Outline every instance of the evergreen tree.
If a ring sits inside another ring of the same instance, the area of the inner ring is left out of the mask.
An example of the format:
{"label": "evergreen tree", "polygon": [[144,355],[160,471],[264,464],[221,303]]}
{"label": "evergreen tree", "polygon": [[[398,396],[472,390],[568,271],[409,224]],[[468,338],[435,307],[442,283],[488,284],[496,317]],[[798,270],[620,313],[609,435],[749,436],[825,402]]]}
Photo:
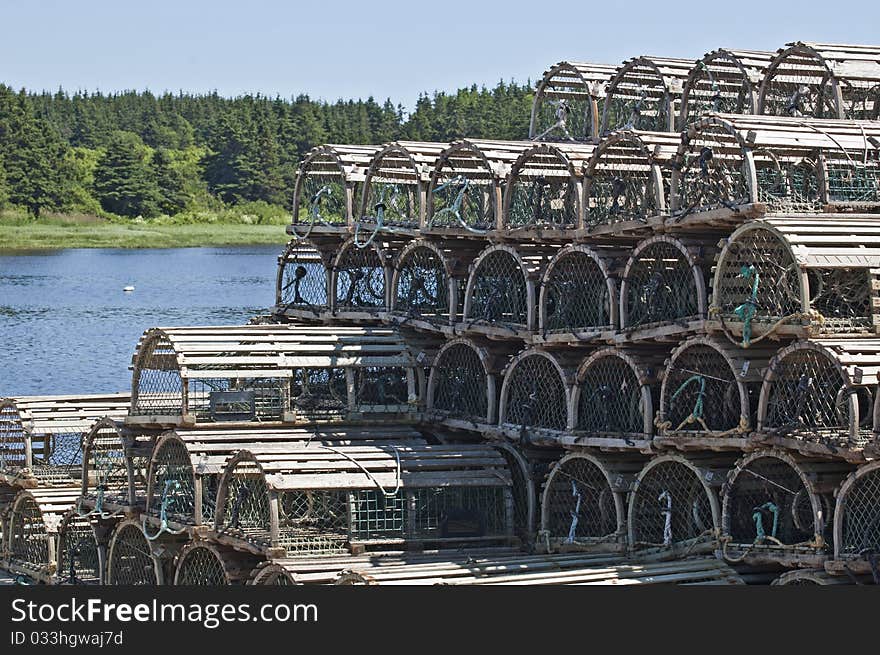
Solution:
{"label": "evergreen tree", "polygon": [[150,165],[149,152],[138,135],[130,132],[119,131],[113,134],[104,154],[99,160],[94,173],[94,187],[95,195],[104,210],[123,216],[133,217],[140,216],[148,218],[159,214],[160,194],[153,169]]}
{"label": "evergreen tree", "polygon": [[182,172],[176,165],[171,151],[165,148],[159,148],[154,151],[152,159],[153,176],[156,182],[159,197],[158,206],[161,212],[170,215],[175,214],[183,210],[187,204],[186,181]]}

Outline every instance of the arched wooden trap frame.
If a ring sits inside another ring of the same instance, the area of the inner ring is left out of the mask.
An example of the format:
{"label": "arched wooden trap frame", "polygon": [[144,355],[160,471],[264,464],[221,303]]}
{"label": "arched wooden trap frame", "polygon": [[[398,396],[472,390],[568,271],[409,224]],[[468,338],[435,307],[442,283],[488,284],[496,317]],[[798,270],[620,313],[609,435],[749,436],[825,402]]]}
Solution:
{"label": "arched wooden trap frame", "polygon": [[827,340],[797,341],[779,351],[770,362],[762,383],[758,409],[758,440],[811,453],[858,459],[861,446],[874,439],[878,364],[880,360],[880,343],[872,340],[854,340]]}
{"label": "arched wooden trap frame", "polygon": [[817,118],[855,119],[877,120],[880,110],[880,46],[843,45],[803,42],[793,42],[778,50],[766,73],[761,90],[758,113],[781,116],[805,116]]}
{"label": "arched wooden trap frame", "polygon": [[745,454],[730,471],[722,494],[722,553],[727,560],[752,564],[781,564],[787,566],[821,566],[830,548],[827,540],[831,538],[832,515],[834,509],[833,492],[851,467],[842,462],[806,458],[783,450],[771,449]]}
{"label": "arched wooden trap frame", "polygon": [[290,229],[296,238],[308,238],[313,235],[344,233],[352,226],[360,201],[360,194],[367,170],[373,156],[380,151],[381,146],[347,145],[336,145],[328,144],[315,147],[306,156],[300,165],[294,189],[292,225]]}
{"label": "arched wooden trap frame", "polygon": [[541,528],[536,545],[549,552],[562,551],[624,552],[626,548],[626,495],[645,460],[634,456],[602,457],[584,452],[574,452],[566,455],[555,464],[548,474],[541,500]]}
{"label": "arched wooden trap frame", "polygon": [[486,247],[471,264],[465,296],[462,329],[491,336],[512,337],[529,335],[537,327],[537,286],[545,268],[558,249],[541,244],[521,244],[515,248],[499,244]]}
{"label": "arched wooden trap frame", "polygon": [[10,510],[8,544],[8,568],[11,572],[23,575],[39,583],[54,584],[58,561],[58,536],[65,514],[75,505],[79,492],[79,487],[25,489],[17,494]]}
{"label": "arched wooden trap frame", "polygon": [[684,448],[743,448],[746,444],[746,437],[755,428],[758,399],[764,371],[775,351],[770,348],[760,347],[746,351],[737,348],[724,341],[705,336],[697,336],[689,339],[677,347],[666,362],[660,392],[659,414],[657,420],[658,436],[654,441],[661,445]]}
{"label": "arched wooden trap frame", "polygon": [[578,445],[600,446],[604,448],[649,449],[653,431],[653,419],[656,402],[656,377],[660,369],[660,359],[650,353],[640,353],[620,347],[605,347],[597,350],[585,358],[578,368],[576,382],[572,394],[573,431]]}
{"label": "arched wooden trap frame", "polygon": [[880,461],[873,461],[862,466],[848,475],[836,493],[833,526],[834,560],[825,566],[831,570],[842,573],[869,574],[880,576],[878,561],[880,554]]}
{"label": "arched wooden trap frame", "polygon": [[258,560],[250,554],[233,551],[211,543],[198,541],[190,543],[178,554],[174,576],[174,586],[221,586],[246,584]]}
{"label": "arched wooden trap frame", "polygon": [[635,551],[659,550],[667,554],[688,554],[715,550],[721,518],[718,490],[733,460],[729,457],[709,454],[685,456],[675,454],[665,454],[652,458],[639,473],[629,497],[627,527],[629,548]]}
{"label": "arched wooden trap frame", "polygon": [[517,439],[522,443],[533,442],[538,443],[547,440],[555,444],[569,428],[571,424],[570,401],[576,373],[577,355],[558,351],[551,352],[540,348],[528,348],[514,357],[505,368],[501,390],[499,416],[499,426],[509,437]]}
{"label": "arched wooden trap frame", "polygon": [[[706,116],[688,125],[675,159],[672,185],[674,192],[672,211],[678,223],[688,216],[712,210],[704,219],[735,224],[766,210],[777,212],[808,212],[826,208],[875,210],[880,198],[880,123],[870,121],[850,122],[814,119],[761,116],[741,116],[725,114]],[[761,208],[747,206],[761,202]]]}
{"label": "arched wooden trap frame", "polygon": [[701,326],[706,317],[707,307],[706,287],[708,280],[701,260],[711,254],[711,249],[699,243],[685,241],[665,235],[657,235],[644,240],[634,249],[624,269],[620,292],[620,320],[621,330],[632,332],[636,330],[651,330],[652,335],[684,332]]}
{"label": "arched wooden trap frame", "polygon": [[545,71],[536,88],[530,118],[529,138],[538,141],[589,141],[597,137],[606,87],[616,70],[614,66],[598,64],[562,61]]}
{"label": "arched wooden trap frame", "polygon": [[679,113],[683,86],[694,64],[694,60],[644,56],[628,59],[618,69],[608,86],[603,110],[602,133],[607,134],[617,130],[628,129],[671,132],[675,130],[675,123]]}
{"label": "arched wooden trap frame", "polygon": [[133,391],[130,415],[126,419],[126,424],[157,427],[200,423],[317,422],[355,416],[389,414],[415,414],[424,386],[424,370],[396,331],[380,328],[302,326],[288,324],[214,327],[156,328],[144,332],[133,358]]}
{"label": "arched wooden trap frame", "polygon": [[59,584],[99,584],[103,578],[104,563],[104,554],[99,546],[91,520],[81,516],[77,510],[69,510],[63,517],[58,531],[57,564],[56,576]]}
{"label": "arched wooden trap frame", "polygon": [[331,274],[334,245],[318,245],[313,241],[302,239],[295,239],[288,243],[283,253],[279,256],[274,314],[310,319],[322,318],[330,310],[331,298]]}
{"label": "arched wooden trap frame", "polygon": [[0,480],[17,487],[31,488],[37,486],[68,486],[81,477],[83,439],[97,420],[106,415],[120,420],[126,413],[130,398],[128,393],[78,396],[38,396],[13,399],[0,399]]}
{"label": "arched wooden trap frame", "polygon": [[605,137],[598,145],[587,167],[586,178],[584,223],[589,233],[646,232],[651,218],[658,220],[667,213],[671,170],[668,165],[679,148],[680,135],[655,132],[638,132],[626,130]]}
{"label": "arched wooden trap frame", "polygon": [[531,142],[460,140],[454,142],[438,156],[431,178],[427,203],[427,218],[423,232],[427,234],[472,236],[501,228],[502,198],[512,165],[520,155],[533,146]]}
{"label": "arched wooden trap frame", "polygon": [[161,567],[158,567],[153,555],[151,545],[138,524],[133,521],[122,521],[116,528],[111,537],[108,550],[107,577],[107,585],[124,585],[155,586],[163,583],[161,576]]}
{"label": "arched wooden trap frame", "polygon": [[582,225],[584,169],[596,147],[585,144],[537,144],[522,153],[512,165],[503,201],[502,228],[509,235],[513,234],[547,238],[572,236]]}
{"label": "arched wooden trap frame", "polygon": [[402,232],[411,234],[424,225],[427,208],[427,196],[430,177],[439,154],[448,147],[449,143],[399,141],[386,145],[374,155],[367,170],[364,188],[355,225],[354,241],[363,248],[381,232]]}
{"label": "arched wooden trap frame", "polygon": [[679,122],[679,129],[684,130],[686,125],[709,113],[757,114],[760,89],[765,72],[774,57],[774,53],[762,51],[722,49],[709,52],[693,66],[684,84]]}
{"label": "arched wooden trap frame", "polygon": [[793,336],[872,335],[878,333],[875,321],[876,271],[880,264],[880,230],[873,219],[840,217],[831,224],[819,225],[809,218],[769,218],[745,224],[732,233],[718,257],[713,282],[711,315],[732,342],[747,347],[768,337],[779,335]]}
{"label": "arched wooden trap frame", "polygon": [[259,564],[255,567],[247,584],[253,586],[292,586],[298,584],[293,574],[280,564],[275,562],[264,562]]}
{"label": "arched wooden trap frame", "polygon": [[139,497],[143,497],[146,490],[146,471],[152,444],[150,436],[139,438],[127,430],[121,422],[106,417],[96,422],[83,441],[82,493],[78,509],[91,515],[105,518],[124,511],[136,504]]}
{"label": "arched wooden trap frame", "polygon": [[867,578],[856,578],[857,582],[848,576],[842,575],[832,575],[828,573],[823,569],[798,569],[783,573],[771,582],[771,586],[831,586],[861,584],[869,582]]}
{"label": "arched wooden trap frame", "polygon": [[431,366],[428,383],[427,406],[428,412],[450,427],[485,428],[497,422],[497,407],[500,373],[506,360],[505,354],[494,347],[490,349],[488,345],[469,338],[456,338],[446,343],[437,354]]}
{"label": "arched wooden trap frame", "polygon": [[514,503],[511,475],[500,452],[487,445],[432,446],[421,444],[370,444],[333,447],[313,442],[310,446],[271,452],[240,451],[226,466],[219,486],[214,539],[267,556],[331,555],[367,549],[385,549],[392,544],[485,544],[509,542],[514,535]]}
{"label": "arched wooden trap frame", "polygon": [[513,527],[514,533],[525,547],[534,544],[538,511],[538,490],[535,483],[536,473],[544,468],[546,457],[532,459],[528,451],[506,442],[497,442],[492,444],[504,458],[512,481]]}
{"label": "arched wooden trap frame", "polygon": [[388,289],[390,285],[392,260],[392,255],[383,245],[373,241],[363,247],[359,247],[353,237],[342,244],[332,266],[332,277],[333,301],[331,309],[335,317],[350,320],[375,320],[377,314],[388,311],[390,302]]}
{"label": "arched wooden trap frame", "polygon": [[461,311],[467,275],[467,267],[475,255],[477,245],[464,242],[449,242],[417,239],[410,242],[400,253],[394,265],[391,286],[392,307],[389,319],[396,324],[404,324],[436,330],[455,323]]}
{"label": "arched wooden trap frame", "polygon": [[573,340],[589,340],[610,332],[619,325],[618,315],[617,280],[613,273],[615,266],[613,257],[616,253],[579,244],[571,244],[559,250],[548,264],[541,280],[538,316],[538,329],[542,342],[569,342]]}

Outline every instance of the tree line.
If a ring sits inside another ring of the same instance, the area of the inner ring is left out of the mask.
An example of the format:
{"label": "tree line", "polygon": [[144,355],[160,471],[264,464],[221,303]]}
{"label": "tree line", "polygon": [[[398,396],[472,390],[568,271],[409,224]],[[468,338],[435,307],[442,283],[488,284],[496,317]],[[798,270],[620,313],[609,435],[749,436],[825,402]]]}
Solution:
{"label": "tree line", "polygon": [[315,101],[305,94],[289,99],[251,94],[228,99],[215,93],[199,95],[127,91],[118,93],[33,93],[0,84],[0,208],[19,207],[37,217],[49,211],[148,218],[214,210],[243,203],[262,203],[289,208],[297,165],[310,148],[323,143],[377,144],[399,139],[445,141],[466,136],[478,138],[526,139],[532,96],[531,84],[501,82],[493,88],[472,86],[453,93],[422,94],[410,114],[389,99],[380,104],[371,97],[366,100]]}

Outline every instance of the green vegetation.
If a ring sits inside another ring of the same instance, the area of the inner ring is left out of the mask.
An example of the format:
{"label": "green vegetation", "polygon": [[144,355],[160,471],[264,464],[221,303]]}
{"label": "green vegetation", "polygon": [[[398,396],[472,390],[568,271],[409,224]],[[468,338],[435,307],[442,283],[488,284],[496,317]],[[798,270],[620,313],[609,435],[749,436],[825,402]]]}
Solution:
{"label": "green vegetation", "polygon": [[40,247],[205,245],[220,243],[276,243],[284,240],[283,230],[274,228],[287,222],[297,164],[309,149],[321,143],[380,143],[397,139],[447,141],[464,136],[507,139],[526,138],[531,100],[531,84],[500,83],[493,89],[469,87],[452,94],[422,95],[409,116],[387,99],[382,105],[371,99],[319,103],[303,95],[289,100],[258,95],[224,98],[217,95],[153,94],[148,92],[96,93],[18,93],[0,83],[0,249]]}

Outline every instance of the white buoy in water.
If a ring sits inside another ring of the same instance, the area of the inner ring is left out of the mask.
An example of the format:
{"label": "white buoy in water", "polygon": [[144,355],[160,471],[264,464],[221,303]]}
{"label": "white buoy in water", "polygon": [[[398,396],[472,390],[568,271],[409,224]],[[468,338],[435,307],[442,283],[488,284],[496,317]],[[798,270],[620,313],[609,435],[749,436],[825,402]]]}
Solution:
{"label": "white buoy in water", "polygon": [[133,292],[135,289],[135,287],[133,286],[125,286],[123,289],[124,292]]}

